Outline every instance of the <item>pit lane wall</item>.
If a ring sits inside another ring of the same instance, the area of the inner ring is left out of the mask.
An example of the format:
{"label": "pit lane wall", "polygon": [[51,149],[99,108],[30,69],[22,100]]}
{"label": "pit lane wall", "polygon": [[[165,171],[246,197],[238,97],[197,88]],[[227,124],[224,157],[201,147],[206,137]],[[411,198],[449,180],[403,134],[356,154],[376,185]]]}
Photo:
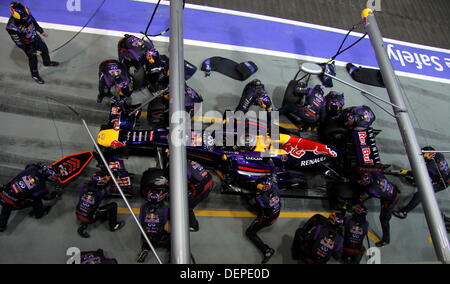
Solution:
{"label": "pit lane wall", "polygon": [[[185,37],[187,44],[195,44],[221,48],[322,62],[335,54],[347,31],[276,18],[227,10],[187,4],[185,10]],[[398,75],[446,83],[450,83],[450,50],[430,47],[392,40],[385,39],[386,49]],[[86,27],[103,30],[136,33],[144,31],[157,1],[153,0],[107,0],[93,20]],[[68,26],[75,27],[83,27],[104,0],[22,0],[39,22],[47,23],[47,27],[64,29]],[[337,65],[344,65],[348,62],[369,67],[378,67],[372,47],[367,37],[356,46],[338,57]],[[169,12],[168,1],[163,1],[157,13],[149,33],[155,34],[165,30],[169,25]],[[10,14],[6,3],[4,1],[0,9],[0,21],[6,22]],[[352,33],[348,40],[347,45],[359,38],[362,34]],[[168,41],[168,33],[154,40]],[[361,19],[354,19],[356,23]]]}

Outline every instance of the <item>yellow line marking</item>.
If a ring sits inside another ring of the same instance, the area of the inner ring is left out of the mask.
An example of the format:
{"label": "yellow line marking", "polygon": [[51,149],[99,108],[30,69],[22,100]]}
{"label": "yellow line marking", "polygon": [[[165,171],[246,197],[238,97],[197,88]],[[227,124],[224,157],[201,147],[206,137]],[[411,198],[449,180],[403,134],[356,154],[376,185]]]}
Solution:
{"label": "yellow line marking", "polygon": [[375,234],[370,231],[368,233],[369,238],[374,242],[376,243],[381,241]]}
{"label": "yellow line marking", "polygon": [[[194,210],[195,216],[208,217],[214,217],[237,218],[253,218],[257,216],[255,213],[246,211],[233,211],[211,210]],[[330,213],[322,212],[280,212],[280,218],[310,218],[316,214],[320,214],[326,217],[330,216]],[[118,208],[118,214],[129,214],[128,208]],[[139,214],[140,210],[139,208],[133,208],[133,214]]]}
{"label": "yellow line marking", "polygon": [[[194,210],[195,215],[198,217],[214,217],[237,218],[255,218],[257,215],[254,213],[246,211],[237,211],[207,210]],[[327,217],[332,213],[322,212],[280,212],[280,218],[293,218],[308,219],[312,217],[317,214],[320,214]],[[376,235],[369,231],[368,235],[371,240],[375,243],[381,241]],[[118,208],[118,214],[129,214],[128,208],[124,208],[120,207],[122,208]],[[133,214],[139,214],[140,210],[139,208],[133,208]]]}
{"label": "yellow line marking", "polygon": [[[129,208],[123,208],[119,207],[118,210],[118,214],[130,214],[130,213],[128,209]],[[140,208],[131,208],[133,209],[133,213],[137,215],[138,214],[140,213]]]}
{"label": "yellow line marking", "polygon": [[432,237],[431,236],[427,239],[429,243],[433,243]]}

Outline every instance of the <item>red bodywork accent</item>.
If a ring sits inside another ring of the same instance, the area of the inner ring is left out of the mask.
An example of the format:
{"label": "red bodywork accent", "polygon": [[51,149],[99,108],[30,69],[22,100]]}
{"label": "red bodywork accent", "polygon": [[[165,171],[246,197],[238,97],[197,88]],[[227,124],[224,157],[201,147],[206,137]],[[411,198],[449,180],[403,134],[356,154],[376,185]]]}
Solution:
{"label": "red bodywork accent", "polygon": [[111,147],[114,148],[124,147],[125,145],[125,144],[116,140],[115,140],[111,143]]}
{"label": "red bodywork accent", "polygon": [[[66,156],[57,161],[52,164],[52,166],[58,165],[62,165],[66,171],[67,173],[68,178],[66,179],[59,177],[58,176],[58,181],[61,183],[65,183],[71,180],[82,172],[92,159],[94,157],[93,152],[89,151],[85,152],[83,152]],[[76,156],[85,155],[88,154],[88,157],[84,159],[83,163],[82,165],[80,159]]]}
{"label": "red bodywork accent", "polygon": [[292,156],[299,159],[305,155],[307,151],[312,151],[316,155],[323,155],[333,157],[337,157],[337,153],[330,148],[326,145],[306,139],[298,137],[290,136],[288,141],[282,145],[283,150],[284,150]]}
{"label": "red bodywork accent", "polygon": [[251,168],[240,166],[238,166],[238,169],[247,171],[252,172],[264,173],[268,173],[272,172],[270,170],[266,170],[262,169]]}

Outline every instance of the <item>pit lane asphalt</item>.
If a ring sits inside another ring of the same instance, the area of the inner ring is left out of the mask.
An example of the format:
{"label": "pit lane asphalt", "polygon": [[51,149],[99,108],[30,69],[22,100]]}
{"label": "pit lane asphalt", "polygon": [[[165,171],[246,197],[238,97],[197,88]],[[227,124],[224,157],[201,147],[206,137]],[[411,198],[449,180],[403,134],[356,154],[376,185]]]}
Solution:
{"label": "pit lane asphalt", "polygon": [[[58,68],[41,68],[41,75],[46,81],[46,85],[38,85],[29,77],[27,59],[23,52],[14,46],[4,29],[4,25],[0,25],[0,38],[2,63],[0,67],[0,136],[2,143],[0,154],[0,182],[5,183],[27,164],[38,161],[52,162],[64,155],[93,149],[82,126],[69,110],[51,101],[47,102],[46,96],[54,97],[76,108],[86,120],[95,136],[101,124],[107,122],[108,104],[96,104],[98,64],[104,59],[116,57],[116,44],[119,38],[97,35],[81,34],[74,42],[52,57],[62,63]],[[139,248],[139,234],[129,215],[120,215],[127,220],[127,226],[120,232],[110,233],[104,225],[93,225],[91,240],[80,239],[76,233],[76,222],[73,211],[77,200],[78,184],[86,180],[95,168],[93,162],[83,175],[65,188],[66,193],[47,216],[41,220],[35,220],[27,216],[26,210],[12,215],[8,231],[0,234],[0,263],[66,263],[66,249],[73,246],[86,250],[103,248],[107,254],[116,257],[120,263],[133,263]],[[192,251],[198,263],[259,263],[261,255],[246,239],[244,233],[251,220],[247,218],[229,218],[199,217],[201,231],[191,234]],[[431,144],[440,149],[447,149],[450,135],[447,125],[449,102],[448,85],[412,79],[400,78],[412,107],[419,120],[421,130],[415,122],[422,145]],[[295,74],[300,62],[290,59],[199,47],[186,46],[186,59],[199,67],[203,60],[212,56],[222,56],[240,62],[252,59],[261,69],[248,80],[258,78],[263,81],[276,106],[280,106],[285,87]],[[404,221],[392,219],[392,244],[382,250],[382,262],[419,262],[435,260],[433,248],[427,241],[429,235],[423,214],[419,208]],[[365,104],[373,108],[377,116],[375,127],[383,130],[377,139],[383,162],[401,167],[409,167],[395,121],[351,89],[336,83],[336,90],[345,92],[347,106]],[[199,72],[187,83],[205,97],[204,110],[221,110],[234,108],[246,83],[232,80],[215,72],[207,79]],[[281,219],[272,227],[260,232],[260,236],[278,251],[269,263],[293,263],[288,252],[296,229],[305,219]],[[245,210],[245,202],[239,197],[214,193],[197,209],[214,210]],[[282,211],[317,212],[330,210],[324,200],[284,199]],[[141,157],[131,157],[125,161],[130,172],[138,174],[136,184],[139,184],[139,174],[154,164],[154,160]],[[57,46],[71,37],[73,33],[49,30],[50,36],[46,41],[50,48]],[[373,230],[377,235],[381,232],[378,217],[378,202],[371,201],[369,221]],[[402,188],[402,201],[409,198],[413,189],[394,179]],[[386,91],[375,87],[361,86],[369,91],[387,99]],[[442,208],[448,208],[448,197],[444,191],[439,197]],[[145,99],[147,95],[137,91],[133,104]],[[338,68],[338,76],[343,79],[351,80],[345,70]],[[162,53],[167,53],[167,44],[155,43]],[[138,198],[133,198],[132,207],[138,207],[143,202]],[[57,134],[61,137],[63,147],[62,152]],[[154,259],[149,255],[149,263],[155,263]],[[124,202],[117,200],[120,207]]]}

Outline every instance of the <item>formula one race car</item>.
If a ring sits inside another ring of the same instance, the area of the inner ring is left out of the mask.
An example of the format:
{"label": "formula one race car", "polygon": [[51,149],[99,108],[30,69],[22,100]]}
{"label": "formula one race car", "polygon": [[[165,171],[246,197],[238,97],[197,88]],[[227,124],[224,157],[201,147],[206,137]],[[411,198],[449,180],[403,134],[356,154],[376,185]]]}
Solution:
{"label": "formula one race car", "polygon": [[[327,176],[331,178],[346,179],[351,173],[350,168],[373,168],[384,167],[380,161],[372,129],[351,132],[345,147],[341,149],[290,134],[281,133],[277,139],[273,139],[269,136],[240,136],[239,132],[228,130],[224,123],[222,131],[212,131],[205,130],[188,132],[185,140],[190,142],[187,148],[188,158],[196,161],[216,171],[223,181],[223,191],[247,193],[252,183],[262,176],[275,172],[280,188],[290,193],[304,189],[308,189],[306,174],[319,171],[322,173],[327,172]],[[103,129],[98,135],[98,143],[105,148],[167,148],[169,131],[165,129],[136,130],[132,129]],[[217,139],[223,139],[230,136],[234,137],[233,146],[216,146],[225,144],[217,143]],[[273,161],[274,168],[268,162],[268,158]],[[327,191],[322,187],[322,193]]]}

